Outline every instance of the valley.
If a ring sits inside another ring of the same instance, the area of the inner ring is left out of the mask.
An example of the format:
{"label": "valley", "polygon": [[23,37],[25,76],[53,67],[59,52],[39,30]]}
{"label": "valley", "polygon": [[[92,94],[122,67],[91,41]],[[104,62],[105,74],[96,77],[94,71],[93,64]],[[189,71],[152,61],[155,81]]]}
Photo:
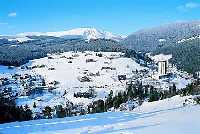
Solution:
{"label": "valley", "polygon": [[[0,126],[0,133],[21,133],[22,129],[24,133],[133,133],[146,133],[150,132],[159,133],[165,131],[168,127],[172,128],[172,132],[179,130],[179,132],[187,131],[189,122],[199,123],[190,113],[197,115],[198,113],[200,100],[199,63],[199,40],[197,22],[191,24],[183,23],[174,24],[146,30],[142,30],[124,38],[106,31],[103,31],[92,28],[79,28],[66,31],[54,32],[37,32],[23,33],[12,36],[0,36],[0,115],[0,123],[5,123]],[[189,121],[183,124],[182,115]],[[199,126],[195,125],[194,130],[189,130],[195,133]],[[186,31],[176,30],[183,27]],[[192,26],[194,31],[189,31]],[[68,127],[62,125],[67,123]],[[30,126],[34,128],[32,132]],[[175,123],[178,124],[176,129]],[[177,117],[175,121],[173,117]]]}
{"label": "valley", "polygon": [[[136,62],[137,60],[133,58],[127,58],[123,52],[95,52],[91,51],[79,52],[69,52],[50,54],[46,57],[29,61],[30,62],[19,67],[8,67],[2,66],[0,75],[1,79],[1,92],[4,97],[12,99],[15,99],[17,106],[29,107],[32,110],[34,119],[42,118],[54,118],[58,116],[57,106],[60,106],[65,109],[70,109],[70,114],[68,116],[90,113],[89,107],[95,103],[101,101],[106,102],[112,91],[114,97],[122,93],[127,93],[128,98],[121,102],[117,103],[113,106],[120,110],[131,110],[138,106],[140,99],[145,102],[149,95],[155,90],[158,95],[162,98],[166,98],[163,95],[170,91],[173,86],[175,86],[176,93],[181,90],[194,81],[193,77],[188,73],[179,71],[175,67],[171,67],[171,71],[172,75],[165,78],[157,78],[156,63],[148,63],[148,65],[144,65],[141,59],[140,63]],[[44,117],[44,109],[48,107],[52,109],[50,116]],[[105,109],[97,110],[98,106],[91,107],[92,111],[96,108],[95,112],[103,112]],[[111,106],[106,107],[106,111],[110,111]],[[133,90],[132,92],[129,88]]]}
{"label": "valley", "polygon": [[200,126],[199,116],[200,112],[200,18],[199,14],[200,0],[169,0],[165,1],[157,0],[55,0],[0,0],[0,134],[199,134]]}

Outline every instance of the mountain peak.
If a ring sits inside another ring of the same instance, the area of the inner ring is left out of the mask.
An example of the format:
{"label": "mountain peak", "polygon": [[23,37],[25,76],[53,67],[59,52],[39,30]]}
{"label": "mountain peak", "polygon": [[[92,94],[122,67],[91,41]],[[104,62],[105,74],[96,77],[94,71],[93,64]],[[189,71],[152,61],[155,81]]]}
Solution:
{"label": "mountain peak", "polygon": [[21,33],[17,35],[20,36],[46,36],[63,37],[63,38],[71,36],[75,36],[83,38],[89,41],[91,39],[112,39],[118,41],[119,41],[123,38],[121,36],[115,35],[110,32],[105,31],[101,30],[98,30],[94,28],[77,28],[73,29],[64,31],[52,32],[33,32]]}

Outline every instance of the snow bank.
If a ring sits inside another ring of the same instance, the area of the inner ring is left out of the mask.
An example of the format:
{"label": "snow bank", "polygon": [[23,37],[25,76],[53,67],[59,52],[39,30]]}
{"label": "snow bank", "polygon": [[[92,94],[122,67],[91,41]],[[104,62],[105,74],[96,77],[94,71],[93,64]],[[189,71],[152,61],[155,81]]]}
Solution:
{"label": "snow bank", "polygon": [[199,105],[190,105],[185,107],[178,105],[183,98],[177,96],[170,99],[160,101],[152,103],[145,104],[140,108],[144,111],[138,110],[141,112],[136,112],[137,110],[133,112],[109,112],[105,113],[95,114],[73,117],[69,117],[61,119],[41,120],[30,121],[24,122],[18,122],[3,124],[0,125],[0,133],[13,134],[13,133],[18,134],[56,134],[61,133],[59,134],[71,133],[75,134],[84,133],[97,133],[101,134],[108,133],[117,134],[121,133],[126,134],[170,134],[199,134],[200,122],[199,117],[200,107]]}

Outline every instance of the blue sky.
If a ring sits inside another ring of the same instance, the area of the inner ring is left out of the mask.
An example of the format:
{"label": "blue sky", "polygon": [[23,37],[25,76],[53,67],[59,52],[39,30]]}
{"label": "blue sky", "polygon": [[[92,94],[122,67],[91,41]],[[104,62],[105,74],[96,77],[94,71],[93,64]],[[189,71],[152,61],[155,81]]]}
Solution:
{"label": "blue sky", "polygon": [[24,32],[36,32],[59,31],[71,29],[81,27],[92,27],[105,30],[110,31],[117,34],[126,35],[143,28],[146,28],[156,26],[162,24],[179,21],[200,20],[200,0],[0,0],[0,34],[14,34]]}

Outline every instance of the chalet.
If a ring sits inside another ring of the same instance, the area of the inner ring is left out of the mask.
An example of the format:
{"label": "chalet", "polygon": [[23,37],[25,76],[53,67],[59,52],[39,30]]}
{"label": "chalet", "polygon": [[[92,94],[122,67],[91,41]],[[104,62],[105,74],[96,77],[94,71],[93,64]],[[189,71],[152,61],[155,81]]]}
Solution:
{"label": "chalet", "polygon": [[93,59],[86,59],[86,63],[91,62],[97,62]]}
{"label": "chalet", "polygon": [[59,58],[68,58],[66,56],[62,56]]}
{"label": "chalet", "polygon": [[112,67],[102,67],[101,70],[116,70],[116,68]]}
{"label": "chalet", "polygon": [[89,77],[85,76],[81,77],[80,77],[77,79],[81,82],[91,82],[91,79]]}
{"label": "chalet", "polygon": [[73,54],[72,57],[79,57],[79,55],[77,54]]}
{"label": "chalet", "polygon": [[49,56],[48,59],[55,59],[53,57]]}
{"label": "chalet", "polygon": [[55,86],[61,83],[57,81],[52,81],[54,82],[50,82],[49,85],[54,85]]}
{"label": "chalet", "polygon": [[101,53],[96,53],[96,56],[101,57],[103,57],[103,54]]}
{"label": "chalet", "polygon": [[91,53],[86,53],[85,56],[92,55]]}
{"label": "chalet", "polygon": [[4,85],[2,86],[7,85],[10,83],[8,79],[6,78],[0,78],[0,85]]}
{"label": "chalet", "polygon": [[68,59],[72,60],[73,58],[74,57],[69,57],[66,59]]}
{"label": "chalet", "polygon": [[48,68],[48,70],[55,70],[55,68]]}
{"label": "chalet", "polygon": [[118,79],[119,81],[124,80],[126,80],[126,78],[127,80],[126,75],[118,75]]}

